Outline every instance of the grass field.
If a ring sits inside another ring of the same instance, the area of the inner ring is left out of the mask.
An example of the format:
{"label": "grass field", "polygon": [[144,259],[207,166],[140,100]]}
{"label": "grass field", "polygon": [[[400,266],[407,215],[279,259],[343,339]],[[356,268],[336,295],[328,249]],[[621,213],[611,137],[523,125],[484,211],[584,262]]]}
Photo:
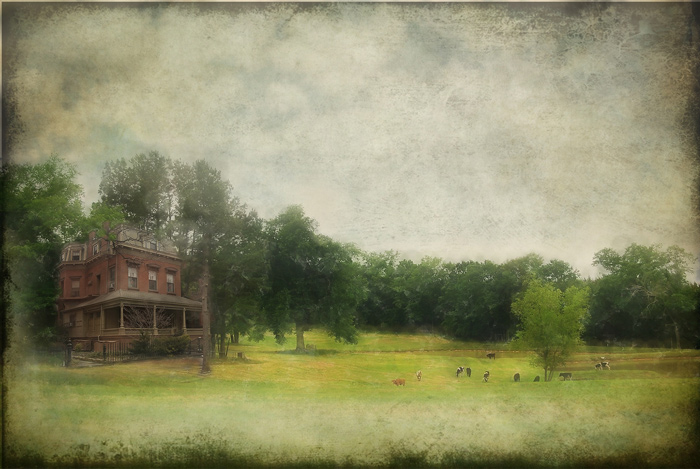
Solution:
{"label": "grass field", "polygon": [[[46,363],[14,364],[5,368],[3,467],[44,466],[229,467],[281,466],[490,467],[554,466],[627,467],[698,467],[696,447],[700,351],[583,348],[564,371],[573,372],[574,381],[532,382],[542,371],[530,367],[528,352],[504,351],[498,345],[455,342],[438,336],[366,333],[355,346],[337,344],[320,332],[310,331],[306,340],[317,347],[315,354],[297,355],[270,340],[231,346],[229,357],[243,351],[248,359],[213,360],[211,375],[200,376],[196,357],[126,363],[105,367],[64,368]],[[611,363],[611,371],[595,371],[594,366],[603,354]],[[459,365],[472,367],[472,378],[454,376]],[[391,379],[406,378],[406,387],[393,386]],[[486,350],[498,353],[495,361],[486,359]],[[480,377],[486,369],[492,374],[487,384]],[[513,373],[519,372],[523,382],[513,383]],[[414,372],[421,369],[424,380],[417,382]]]}

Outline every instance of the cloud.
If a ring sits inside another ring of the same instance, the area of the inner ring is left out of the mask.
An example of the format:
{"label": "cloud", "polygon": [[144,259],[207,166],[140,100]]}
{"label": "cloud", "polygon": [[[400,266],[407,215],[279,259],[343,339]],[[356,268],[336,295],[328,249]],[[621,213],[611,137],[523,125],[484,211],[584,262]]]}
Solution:
{"label": "cloud", "polygon": [[573,262],[585,272],[594,252],[605,247],[623,248],[630,242],[680,244],[697,254],[698,234],[693,204],[698,169],[688,112],[695,100],[692,89],[696,53],[686,38],[689,5],[590,5],[573,9],[520,5],[440,4],[209,5],[86,6],[64,5],[15,5],[8,33],[14,42],[9,82],[25,131],[10,153],[17,161],[40,161],[54,151],[79,164],[88,199],[94,200],[103,162],[153,150],[181,159],[207,158],[231,180],[239,198],[269,218],[290,204],[301,204],[327,234],[372,250],[392,249],[451,258],[487,258],[497,261],[534,251]]}

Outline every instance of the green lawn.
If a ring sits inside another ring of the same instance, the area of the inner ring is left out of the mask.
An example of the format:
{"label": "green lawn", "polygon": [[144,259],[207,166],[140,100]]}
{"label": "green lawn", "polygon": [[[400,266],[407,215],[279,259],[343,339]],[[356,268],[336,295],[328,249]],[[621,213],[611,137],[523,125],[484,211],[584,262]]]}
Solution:
{"label": "green lawn", "polygon": [[[498,346],[451,341],[437,336],[370,333],[363,335],[357,345],[339,345],[318,331],[307,332],[307,342],[317,346],[317,354],[295,355],[270,339],[230,347],[229,356],[243,350],[249,360],[213,360],[211,375],[199,376],[197,358],[181,358],[120,364],[111,366],[69,369],[38,363],[6,367],[4,467],[31,466],[241,466],[435,466],[499,467],[508,466],[638,466],[694,467],[700,355],[697,351],[606,349],[582,349],[564,371],[574,372],[574,381],[531,382],[541,371],[530,367],[528,352],[502,351]],[[596,371],[593,367],[602,354],[611,362],[611,371]],[[459,365],[472,367],[472,378],[454,376]],[[406,378],[406,387],[393,386],[391,379]],[[487,360],[485,351],[496,351],[497,360]],[[486,369],[492,374],[487,384],[480,377]],[[512,382],[515,371],[522,375],[522,383]],[[418,382],[413,373],[422,369],[423,380]]]}

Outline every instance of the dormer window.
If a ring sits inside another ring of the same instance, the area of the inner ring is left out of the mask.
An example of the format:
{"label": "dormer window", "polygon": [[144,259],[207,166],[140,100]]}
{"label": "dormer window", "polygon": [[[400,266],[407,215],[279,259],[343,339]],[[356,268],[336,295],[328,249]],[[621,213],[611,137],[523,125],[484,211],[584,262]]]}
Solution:
{"label": "dormer window", "polygon": [[93,255],[97,255],[99,252],[99,247],[100,249],[99,242],[95,242],[93,245]]}
{"label": "dormer window", "polygon": [[157,242],[155,241],[150,241],[149,244],[150,249],[153,250],[157,250]]}
{"label": "dormer window", "polygon": [[73,261],[77,261],[81,260],[81,250],[72,250],[71,253],[71,260]]}

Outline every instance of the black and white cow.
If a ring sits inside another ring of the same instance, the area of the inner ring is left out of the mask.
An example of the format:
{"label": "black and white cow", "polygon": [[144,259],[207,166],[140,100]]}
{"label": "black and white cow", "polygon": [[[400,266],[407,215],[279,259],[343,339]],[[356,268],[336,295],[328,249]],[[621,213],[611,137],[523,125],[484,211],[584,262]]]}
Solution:
{"label": "black and white cow", "polygon": [[572,380],[572,373],[561,372],[559,376],[561,379],[563,376],[564,380]]}
{"label": "black and white cow", "polygon": [[466,369],[462,366],[461,366],[457,368],[456,373],[456,377],[459,377],[461,373],[463,373],[465,370]]}

